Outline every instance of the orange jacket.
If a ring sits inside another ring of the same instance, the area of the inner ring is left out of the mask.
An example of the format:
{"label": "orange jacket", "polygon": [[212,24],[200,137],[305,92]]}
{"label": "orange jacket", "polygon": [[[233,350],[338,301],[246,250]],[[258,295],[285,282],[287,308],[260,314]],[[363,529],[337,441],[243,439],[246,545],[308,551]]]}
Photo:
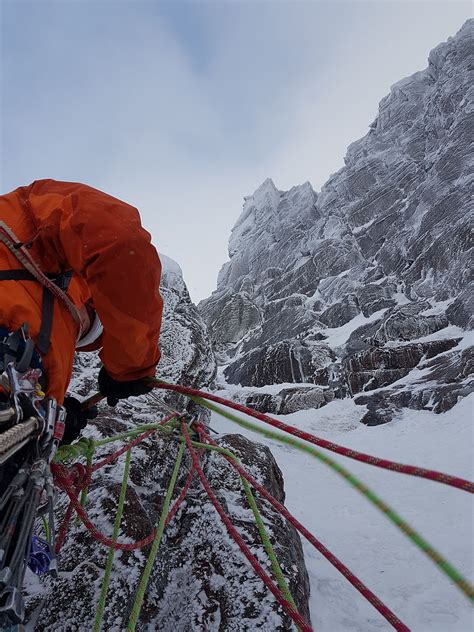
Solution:
{"label": "orange jacket", "polygon": [[[118,381],[131,380],[153,375],[159,358],[158,341],[162,316],[162,301],[159,291],[161,266],[158,255],[150,240],[150,235],[142,228],[138,211],[131,206],[100,191],[79,183],[40,180],[0,197],[0,217],[22,243],[31,244],[30,254],[44,273],[54,274],[72,270],[74,274],[67,294],[79,309],[90,299],[103,324],[100,358],[109,374]],[[78,331],[72,317],[60,300],[55,299],[51,345],[43,360],[48,383],[47,394],[53,396],[61,403],[69,383]],[[0,324],[14,330],[27,321],[33,341],[37,339],[41,323],[42,287],[37,281],[0,280]],[[21,269],[21,265],[4,245],[0,243],[0,270]]]}

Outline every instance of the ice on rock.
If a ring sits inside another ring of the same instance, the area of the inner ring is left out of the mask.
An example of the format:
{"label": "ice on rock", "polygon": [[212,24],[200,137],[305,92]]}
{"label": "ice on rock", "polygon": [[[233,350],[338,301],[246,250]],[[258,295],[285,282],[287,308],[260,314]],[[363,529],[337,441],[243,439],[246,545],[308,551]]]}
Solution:
{"label": "ice on rock", "polygon": [[[361,384],[366,391],[379,384],[385,354],[375,351],[383,342],[382,330],[388,332],[393,354],[397,340],[400,345],[439,328],[449,340],[448,322],[467,328],[472,325],[473,288],[472,284],[473,250],[469,235],[472,224],[472,183],[473,179],[470,65],[474,20],[469,20],[454,37],[436,47],[429,55],[428,67],[396,83],[380,104],[379,111],[366,136],[349,145],[343,169],[330,177],[318,195],[308,183],[280,192],[269,178],[247,199],[230,238],[229,261],[224,264],[214,294],[198,305],[219,351],[220,362],[228,365],[225,374],[229,380],[243,380],[247,386],[262,386],[262,374],[271,384],[288,380],[292,373],[291,354],[273,353],[274,345],[300,349],[310,367],[314,343],[326,340],[336,354],[346,386]],[[363,378],[348,373],[350,354],[367,351],[367,374]],[[437,320],[429,320],[415,308],[422,303],[425,311],[440,303],[446,306]],[[320,371],[305,372],[306,381],[320,384]],[[341,394],[351,391],[342,384],[336,390]],[[377,322],[371,325],[371,316],[382,312]],[[360,321],[348,338],[346,329]],[[396,368],[401,372],[412,370],[409,365]],[[223,312],[229,315],[225,322],[218,317]],[[397,309],[408,304],[415,309]],[[385,372],[384,385],[391,377]],[[456,399],[446,394],[446,402]]]}

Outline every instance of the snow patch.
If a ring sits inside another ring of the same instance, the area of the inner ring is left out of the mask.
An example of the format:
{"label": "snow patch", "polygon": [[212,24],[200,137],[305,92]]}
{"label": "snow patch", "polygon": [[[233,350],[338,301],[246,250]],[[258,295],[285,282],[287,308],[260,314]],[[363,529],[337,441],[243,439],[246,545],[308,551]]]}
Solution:
{"label": "snow patch", "polygon": [[[472,611],[466,599],[414,545],[353,488],[323,464],[289,446],[240,428],[239,432],[270,447],[284,475],[288,509],[385,602],[410,629],[419,632],[466,632],[472,629]],[[396,421],[378,427],[368,427],[358,423],[366,408],[354,404],[353,400],[336,400],[317,410],[308,410],[277,418],[329,440],[339,442],[348,447],[385,458],[442,471],[466,478],[473,477],[472,444],[472,418],[474,394],[462,400],[450,411],[437,415],[429,411],[404,410]],[[445,486],[374,467],[335,455],[330,456],[366,483],[397,511],[471,581],[474,573],[472,501],[469,495]],[[311,609],[314,628],[323,632],[388,632],[391,627],[334,568],[304,541],[305,558],[312,586]],[[221,432],[237,431],[236,426],[214,413],[210,425]]]}

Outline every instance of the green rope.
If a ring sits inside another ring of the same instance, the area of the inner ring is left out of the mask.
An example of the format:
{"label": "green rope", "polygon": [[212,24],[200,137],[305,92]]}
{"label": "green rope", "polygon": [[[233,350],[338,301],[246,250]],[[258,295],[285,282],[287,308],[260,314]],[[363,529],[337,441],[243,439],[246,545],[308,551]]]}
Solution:
{"label": "green rope", "polygon": [[[246,494],[249,505],[251,507],[263,545],[270,561],[272,570],[277,582],[279,588],[287,601],[293,605],[296,611],[296,606],[281,568],[272,545],[250,486],[247,480],[239,474]],[[194,441],[192,443],[194,447],[205,448],[222,454],[227,456],[241,466],[241,464],[237,457],[228,449]]]}
{"label": "green rope", "polygon": [[170,507],[171,501],[183,455],[185,447],[184,438],[181,438],[180,445],[169,485],[167,490],[162,509],[156,534],[138,587],[127,628],[128,632],[134,632],[138,621],[146,590],[161,541]]}
{"label": "green rope", "polygon": [[458,571],[398,514],[363,483],[342,466],[318,450],[292,437],[288,437],[240,418],[230,412],[226,411],[202,398],[190,396],[190,399],[247,429],[251,430],[274,440],[285,443],[313,456],[327,465],[341,476],[354,487],[373,504],[414,543],[417,547],[425,553],[446,576],[455,583],[458,587],[470,600],[474,602],[474,589],[463,575]]}
{"label": "green rope", "polygon": [[95,446],[95,442],[91,439],[83,437],[78,441],[73,444],[67,444],[60,447],[56,453],[53,460],[55,463],[59,463],[74,460],[80,457],[87,457],[91,448],[91,441]]}
{"label": "green rope", "polygon": [[132,430],[121,433],[98,441],[88,438],[83,437],[78,441],[73,444],[61,446],[56,453],[54,459],[55,463],[67,462],[82,457],[88,458],[91,451],[108,444],[136,436],[144,433],[150,430],[156,430],[161,431],[166,434],[173,432],[173,424],[176,424],[176,419],[174,418],[167,422],[164,426],[160,424],[144,424],[136,427]]}
{"label": "green rope", "polygon": [[[105,611],[106,599],[109,586],[115,551],[111,548],[109,551],[99,599],[97,606],[94,627],[94,632],[100,632],[104,611]],[[131,460],[131,448],[126,452],[126,456],[120,493],[114,525],[112,538],[115,543],[117,541],[124,508],[130,468]]]}
{"label": "green rope", "polygon": [[159,423],[153,424],[144,424],[136,427],[132,430],[117,434],[112,437],[106,438],[95,442],[95,445],[98,447],[111,443],[136,436],[144,433],[150,430],[155,430],[162,431],[168,433],[173,430],[167,425],[171,422],[177,420],[174,418],[168,422],[164,426]]}

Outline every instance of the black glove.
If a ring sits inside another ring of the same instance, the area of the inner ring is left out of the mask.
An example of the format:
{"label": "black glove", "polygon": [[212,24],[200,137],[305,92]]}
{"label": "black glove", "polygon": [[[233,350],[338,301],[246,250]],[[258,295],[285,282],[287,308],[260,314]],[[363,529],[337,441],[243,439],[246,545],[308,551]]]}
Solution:
{"label": "black glove", "polygon": [[154,388],[146,383],[146,378],[142,379],[126,381],[118,381],[112,378],[106,371],[104,367],[102,367],[99,373],[98,382],[100,393],[107,397],[107,404],[112,407],[116,405],[120,399],[126,399],[132,396],[139,396],[150,392]]}
{"label": "black glove", "polygon": [[60,445],[70,444],[79,437],[81,430],[85,428],[89,419],[94,419],[98,414],[96,405],[84,410],[83,411],[81,402],[72,396],[66,396],[63,405],[66,409],[65,430]]}

